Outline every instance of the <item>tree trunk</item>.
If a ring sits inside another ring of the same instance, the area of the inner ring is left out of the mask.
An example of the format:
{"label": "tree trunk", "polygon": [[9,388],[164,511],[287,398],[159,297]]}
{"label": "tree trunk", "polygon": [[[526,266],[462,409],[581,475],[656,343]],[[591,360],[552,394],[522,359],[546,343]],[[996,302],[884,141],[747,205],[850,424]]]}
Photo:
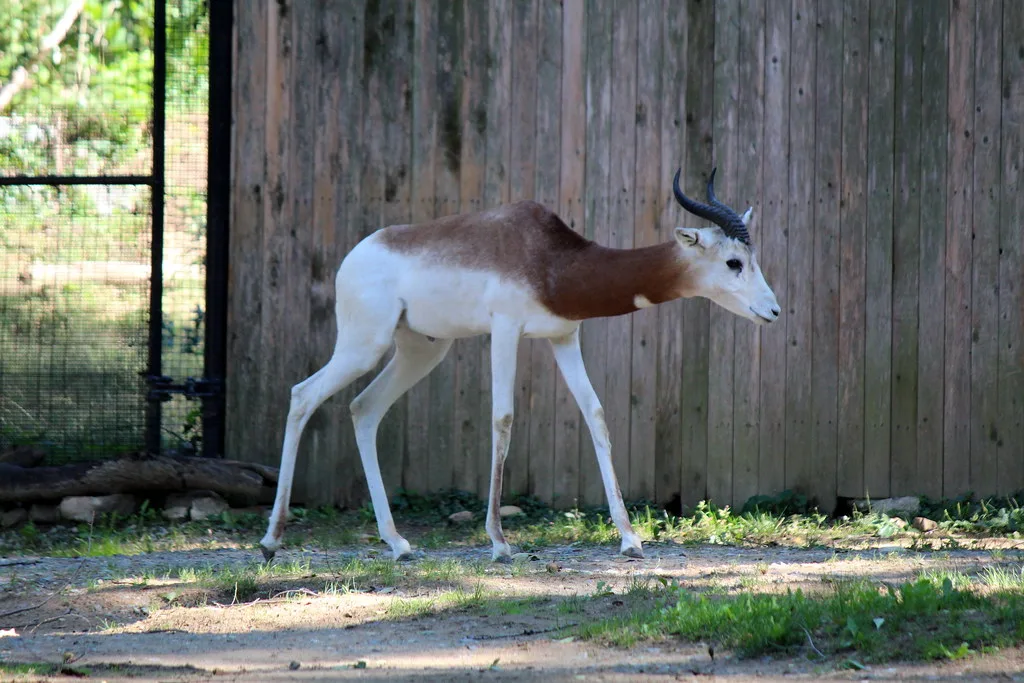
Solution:
{"label": "tree trunk", "polygon": [[65,465],[27,468],[0,462],[0,504],[35,502],[55,500],[68,496],[103,495],[117,493],[164,493],[200,489],[218,492],[234,505],[251,505],[259,501],[266,483],[276,482],[276,469],[239,462],[193,457],[176,457],[139,454],[115,460],[74,463]]}

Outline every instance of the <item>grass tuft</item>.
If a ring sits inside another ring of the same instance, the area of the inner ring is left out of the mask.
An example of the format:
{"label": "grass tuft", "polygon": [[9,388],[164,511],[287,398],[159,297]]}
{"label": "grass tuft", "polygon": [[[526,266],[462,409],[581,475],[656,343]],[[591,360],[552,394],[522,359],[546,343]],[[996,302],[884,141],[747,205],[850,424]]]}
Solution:
{"label": "grass tuft", "polygon": [[990,595],[981,595],[955,587],[951,578],[924,577],[901,585],[881,587],[864,582],[838,583],[832,590],[819,595],[806,594],[799,590],[782,595],[745,593],[734,595],[691,594],[675,586],[665,592],[663,605],[628,616],[581,626],[580,636],[627,647],[644,640],[676,637],[691,641],[711,641],[744,657],[806,650],[809,654],[842,655],[854,653],[865,661],[954,659],[991,648],[1024,642],[1024,623],[1020,618],[1024,604],[1024,594],[1019,590]]}

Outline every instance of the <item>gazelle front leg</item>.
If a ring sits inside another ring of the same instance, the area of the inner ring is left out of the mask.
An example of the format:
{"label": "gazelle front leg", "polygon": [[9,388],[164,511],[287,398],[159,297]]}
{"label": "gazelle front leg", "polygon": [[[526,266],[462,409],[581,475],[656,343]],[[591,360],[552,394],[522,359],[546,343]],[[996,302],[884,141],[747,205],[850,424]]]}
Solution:
{"label": "gazelle front leg", "polygon": [[551,340],[555,360],[582,413],[592,437],[612,519],[620,533],[622,540],[620,552],[627,557],[643,558],[642,544],[640,538],[633,530],[623,501],[612,463],[610,439],[602,407],[589,379],[583,361],[579,340],[579,328],[564,338]]}
{"label": "gazelle front leg", "polygon": [[501,496],[504,464],[509,448],[514,412],[514,388],[517,360],[517,351],[521,329],[513,322],[503,319],[495,319],[492,325],[491,337],[492,411],[492,459],[486,530],[493,543],[492,561],[507,562],[511,560],[511,548],[503,534],[500,517]]}

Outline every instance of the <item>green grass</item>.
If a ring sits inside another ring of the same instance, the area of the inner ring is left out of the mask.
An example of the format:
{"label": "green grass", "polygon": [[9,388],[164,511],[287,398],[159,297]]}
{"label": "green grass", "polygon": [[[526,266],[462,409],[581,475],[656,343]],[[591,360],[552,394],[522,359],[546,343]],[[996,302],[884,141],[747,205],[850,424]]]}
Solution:
{"label": "green grass", "polygon": [[580,636],[627,647],[642,641],[675,638],[698,642],[714,642],[718,648],[734,650],[741,658],[772,654],[799,654],[857,657],[864,661],[952,659],[1024,642],[1024,595],[1019,588],[988,595],[958,588],[952,580],[923,577],[897,586],[879,586],[864,582],[840,583],[820,594],[806,594],[801,591],[773,594],[743,593],[732,595],[691,594],[676,586],[665,589],[661,605],[622,618],[610,619],[581,626]]}
{"label": "green grass", "polygon": [[[1013,498],[944,508],[940,534],[923,535],[908,526],[897,524],[897,518],[875,513],[830,518],[814,511],[795,514],[756,510],[739,513],[702,502],[681,518],[640,502],[629,509],[635,529],[647,543],[671,542],[682,545],[775,546],[831,548],[894,540],[911,549],[933,551],[934,538],[949,550],[978,537],[1020,538],[1013,522],[1022,510]],[[266,519],[261,514],[228,512],[204,523],[167,523],[150,507],[133,516],[100,520],[96,525],[63,526],[47,532],[30,524],[0,533],[0,552],[44,554],[71,557],[97,557],[200,548],[237,547],[254,548],[266,528]],[[394,499],[397,526],[416,547],[426,550],[461,547],[480,547],[482,572],[489,540],[483,526],[483,501],[457,492],[417,498],[401,491]],[[528,498],[510,497],[509,502],[520,505],[527,514],[503,520],[509,541],[527,553],[554,546],[613,546],[619,543],[619,534],[602,507],[556,511]],[[378,536],[372,508],[368,506],[355,510],[341,511],[332,507],[310,509],[295,507],[285,535],[286,546],[323,548],[364,547],[387,553]],[[478,513],[473,523],[457,525],[447,523],[447,513],[465,508]],[[456,571],[456,565],[430,560],[426,569],[442,581]],[[521,573],[525,568],[516,563],[509,571]],[[967,517],[956,517],[957,508]]]}

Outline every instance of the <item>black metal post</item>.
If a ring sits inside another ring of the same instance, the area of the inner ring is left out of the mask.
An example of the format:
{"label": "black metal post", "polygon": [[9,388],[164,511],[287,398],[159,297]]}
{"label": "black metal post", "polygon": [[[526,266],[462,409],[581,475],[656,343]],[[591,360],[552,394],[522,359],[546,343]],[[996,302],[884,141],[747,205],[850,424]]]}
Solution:
{"label": "black metal post", "polygon": [[211,0],[209,4],[209,89],[207,231],[206,284],[206,316],[204,374],[207,379],[217,383],[221,390],[203,397],[203,456],[208,457],[223,457],[224,441],[227,316],[228,276],[228,247],[230,220],[231,139],[233,70],[232,65],[233,0]]}
{"label": "black metal post", "polygon": [[[153,139],[152,214],[151,279],[148,347],[149,377],[159,377],[162,372],[162,293],[163,289],[162,271],[164,229],[165,151],[166,27],[166,0],[155,0],[154,16],[153,121],[152,133]],[[149,397],[146,411],[146,448],[151,453],[160,453],[161,429],[161,400]]]}

